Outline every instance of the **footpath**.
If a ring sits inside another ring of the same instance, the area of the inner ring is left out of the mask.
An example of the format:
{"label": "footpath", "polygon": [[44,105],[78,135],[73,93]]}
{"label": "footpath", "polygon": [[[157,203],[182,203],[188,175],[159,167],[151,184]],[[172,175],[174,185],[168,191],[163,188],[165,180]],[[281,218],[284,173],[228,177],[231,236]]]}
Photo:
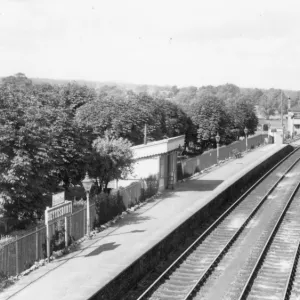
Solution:
{"label": "footpath", "polygon": [[53,261],[23,277],[12,286],[0,293],[0,300],[8,299],[19,300],[35,299],[52,300],[56,299],[71,300],[87,299],[113,279],[144,253],[207,203],[237,176],[258,164],[285,146],[272,144],[257,148],[246,154],[241,158],[230,160],[219,166],[212,169],[207,173],[200,174],[178,184],[174,191],[165,191],[157,198],[121,219],[111,227],[104,230],[95,235],[91,240],[85,240],[76,251]]}

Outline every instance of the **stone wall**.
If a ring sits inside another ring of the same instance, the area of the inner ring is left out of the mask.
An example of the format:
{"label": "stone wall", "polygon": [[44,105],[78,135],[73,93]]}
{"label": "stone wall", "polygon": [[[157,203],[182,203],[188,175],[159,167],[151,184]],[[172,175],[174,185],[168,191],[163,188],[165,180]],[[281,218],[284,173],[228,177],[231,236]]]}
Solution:
{"label": "stone wall", "polygon": [[285,156],[294,149],[290,146],[286,146],[259,165],[255,167],[249,172],[238,179],[230,186],[225,189],[210,202],[162,240],[157,242],[152,248],[134,262],[119,275],[90,298],[90,300],[108,300],[121,299],[122,295],[130,289],[150,271],[158,265],[161,260],[165,260],[170,253],[190,236],[193,231],[201,226],[209,217],[211,212],[214,211],[227,201],[237,199],[261,176]]}

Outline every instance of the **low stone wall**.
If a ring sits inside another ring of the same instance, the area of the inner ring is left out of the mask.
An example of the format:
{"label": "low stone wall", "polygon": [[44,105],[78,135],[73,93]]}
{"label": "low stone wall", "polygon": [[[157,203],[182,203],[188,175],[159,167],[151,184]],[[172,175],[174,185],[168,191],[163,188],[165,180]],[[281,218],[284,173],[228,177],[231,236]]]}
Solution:
{"label": "low stone wall", "polygon": [[193,231],[201,226],[209,217],[211,212],[215,210],[228,201],[236,199],[244,193],[258,178],[269,170],[273,166],[285,156],[293,150],[293,147],[288,145],[280,150],[260,164],[255,167],[247,173],[238,178],[229,186],[220,191],[218,195],[204,207],[198,211],[176,229],[169,234],[150,249],[110,282],[89,299],[92,300],[96,300],[121,299],[122,295],[130,289],[150,271],[158,265],[160,261],[165,260],[170,253],[190,236]]}

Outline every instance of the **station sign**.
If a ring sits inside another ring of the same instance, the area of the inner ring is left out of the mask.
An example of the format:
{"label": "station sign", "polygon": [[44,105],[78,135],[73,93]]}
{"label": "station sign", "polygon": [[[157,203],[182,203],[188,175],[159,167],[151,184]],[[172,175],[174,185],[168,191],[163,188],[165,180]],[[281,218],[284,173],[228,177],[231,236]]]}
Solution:
{"label": "station sign", "polygon": [[72,212],[72,202],[70,201],[64,201],[63,203],[50,208],[48,206],[47,209],[45,211],[45,224],[48,225],[51,223],[55,222],[58,219],[65,217],[71,214]]}
{"label": "station sign", "polygon": [[65,191],[55,194],[52,195],[52,206],[56,206],[61,204],[64,203],[65,199]]}

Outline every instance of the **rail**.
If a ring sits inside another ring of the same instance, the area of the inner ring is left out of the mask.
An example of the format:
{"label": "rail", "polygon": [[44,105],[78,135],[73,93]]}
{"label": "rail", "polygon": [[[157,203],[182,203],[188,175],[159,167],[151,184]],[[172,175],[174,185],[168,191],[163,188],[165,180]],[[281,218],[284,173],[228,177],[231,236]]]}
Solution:
{"label": "rail", "polygon": [[297,249],[294,254],[293,261],[293,265],[290,271],[286,285],[284,288],[284,300],[288,300],[290,297],[290,296],[292,289],[294,278],[296,272],[297,266],[299,260],[300,252],[300,239],[298,243]]}
{"label": "rail", "polygon": [[[168,275],[193,251],[195,247],[203,241],[205,237],[213,231],[229,214],[239,204],[251,193],[255,188],[260,183],[272,172],[281,164],[299,150],[299,148],[297,148],[289,154],[279,162],[265,174],[247,190],[244,194],[221,215],[213,224],[184,251],[162,274],[158,277],[138,299],[141,300],[149,297]],[[222,250],[218,254],[213,261],[207,268],[200,277],[195,284],[191,287],[186,295],[183,299],[188,299],[199,286],[207,277],[209,273],[220,259],[226,252],[230,246],[236,239],[241,231],[248,223],[255,213],[267,198],[269,194],[273,191],[278,184],[284,177],[294,166],[300,159],[299,157],[280,177],[272,186],[268,191],[262,198],[258,205],[253,209],[249,216],[244,223],[232,237]]]}
{"label": "rail", "polygon": [[300,186],[300,182],[299,182],[293,191],[288,200],[282,212],[270,234],[257,260],[251,273],[246,282],[238,299],[239,300],[245,300],[249,292],[251,286],[259,269],[260,268],[267,253],[271,244],[284,217],[288,208],[293,200],[296,193]]}

